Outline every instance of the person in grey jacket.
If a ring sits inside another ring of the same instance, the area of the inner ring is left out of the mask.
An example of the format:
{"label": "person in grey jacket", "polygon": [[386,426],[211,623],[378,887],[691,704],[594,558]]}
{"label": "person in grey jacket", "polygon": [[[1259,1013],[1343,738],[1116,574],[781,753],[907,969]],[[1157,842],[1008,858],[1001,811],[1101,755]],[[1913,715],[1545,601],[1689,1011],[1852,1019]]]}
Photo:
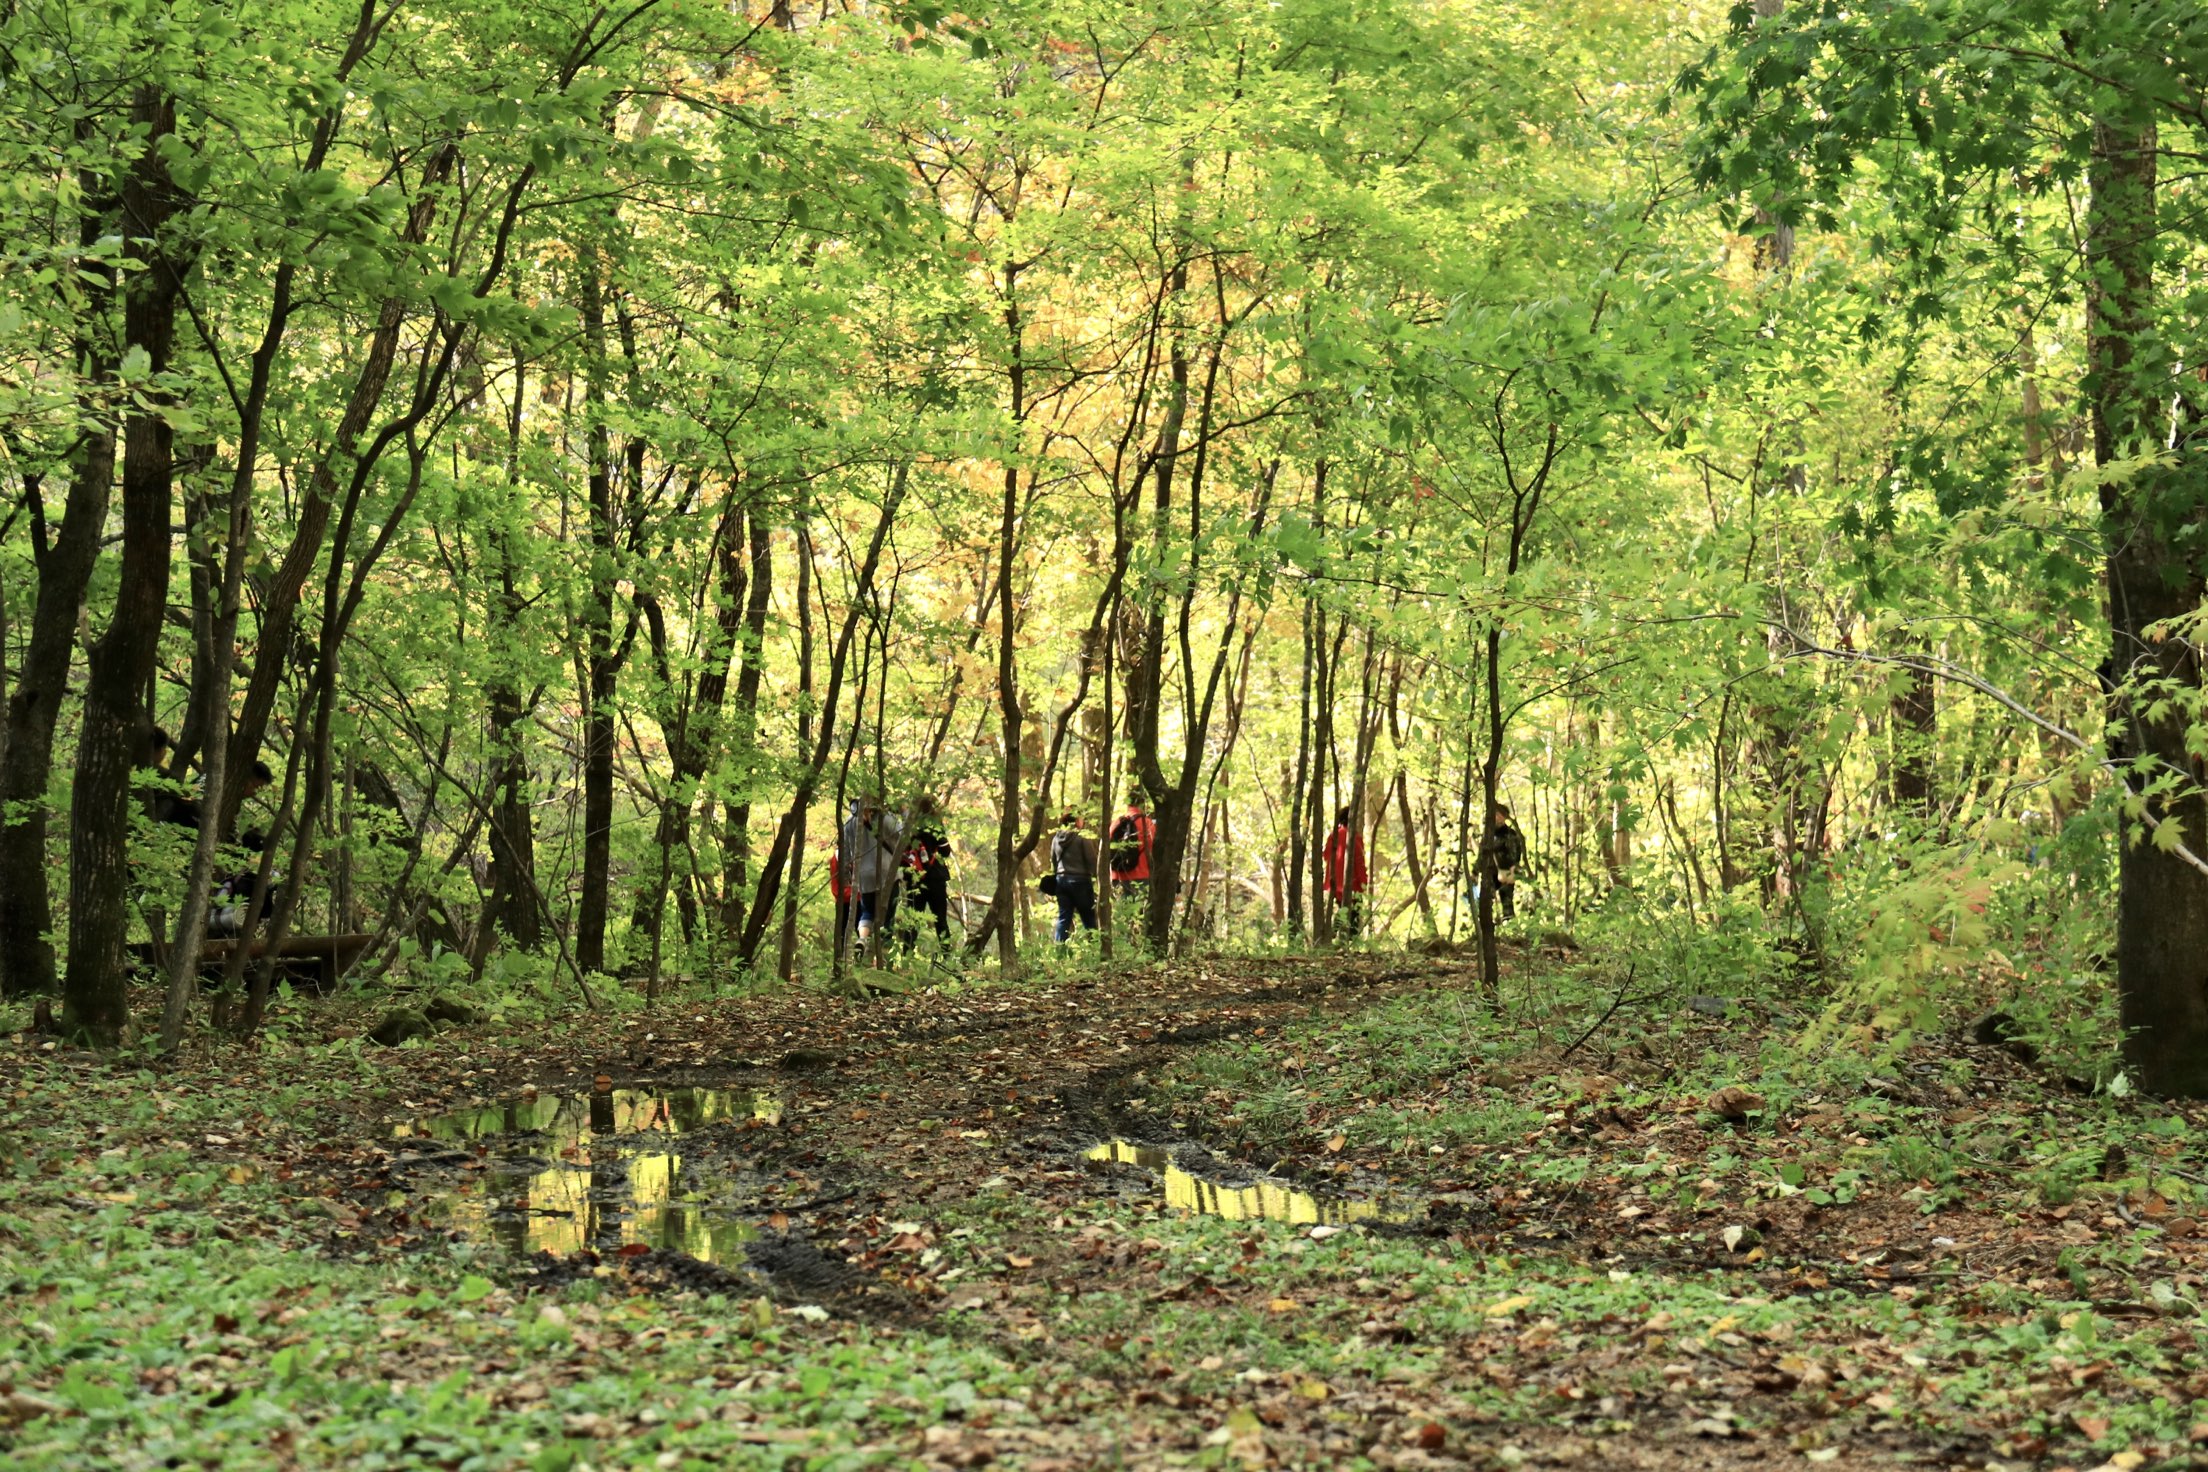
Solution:
{"label": "person in grey jacket", "polygon": [[856,813],[845,822],[841,837],[841,850],[848,882],[856,898],[856,934],[859,945],[867,945],[878,927],[886,926],[894,903],[902,846],[902,828],[897,819],[885,812],[879,798],[863,798]]}
{"label": "person in grey jacket", "polygon": [[1057,943],[1063,944],[1070,938],[1076,916],[1088,930],[1096,931],[1095,888],[1097,853],[1095,841],[1081,831],[1082,815],[1070,810],[1062,814],[1060,826],[1051,841],[1051,860],[1058,914],[1054,935]]}

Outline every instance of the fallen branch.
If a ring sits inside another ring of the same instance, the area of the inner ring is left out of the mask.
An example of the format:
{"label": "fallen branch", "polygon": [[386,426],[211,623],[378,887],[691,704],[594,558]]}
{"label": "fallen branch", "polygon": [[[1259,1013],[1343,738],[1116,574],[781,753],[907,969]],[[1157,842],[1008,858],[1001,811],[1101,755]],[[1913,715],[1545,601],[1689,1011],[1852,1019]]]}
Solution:
{"label": "fallen branch", "polygon": [[1629,967],[1625,983],[1611,1005],[1593,1025],[1559,1055],[1559,1063],[1567,1059],[1582,1046],[1614,1016],[1626,1003],[1632,989],[1637,969],[1637,963]]}

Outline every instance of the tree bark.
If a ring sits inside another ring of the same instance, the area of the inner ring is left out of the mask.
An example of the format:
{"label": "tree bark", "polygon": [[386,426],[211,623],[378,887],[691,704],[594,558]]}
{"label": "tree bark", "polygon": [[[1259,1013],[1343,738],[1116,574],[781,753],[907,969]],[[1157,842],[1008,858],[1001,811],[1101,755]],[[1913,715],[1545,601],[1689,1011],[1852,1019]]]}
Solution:
{"label": "tree bark", "polygon": [[1933,674],[1926,670],[1912,668],[1890,701],[1889,734],[1892,745],[1891,799],[1896,807],[1915,816],[1927,816],[1935,806],[1934,771],[1937,729],[1937,688]]}
{"label": "tree bark", "polygon": [[[52,913],[46,861],[50,813],[47,802],[56,724],[68,684],[78,622],[96,560],[114,481],[116,438],[110,429],[89,431],[74,458],[61,525],[36,562],[37,588],[27,649],[6,704],[6,729],[0,751],[0,997],[52,992],[56,984],[56,957],[49,935]],[[80,355],[80,369],[89,379],[111,376],[114,366],[88,350]]]}
{"label": "tree bark", "polygon": [[[614,496],[617,476],[610,431],[604,419],[606,354],[603,282],[595,256],[583,263],[581,286],[586,353],[587,478],[589,567],[583,609],[584,676],[583,701],[583,825],[580,882],[574,949],[576,965],[586,973],[604,971],[610,899],[617,691],[629,639],[615,639],[613,609],[618,554]],[[642,456],[642,441],[627,441],[628,488],[633,492]]]}
{"label": "tree bark", "polygon": [[[1022,710],[1019,696],[1016,642],[1017,622],[1013,578],[1019,523],[1019,475],[1017,461],[1008,461],[1002,468],[1002,492],[998,546],[999,628],[997,670],[1003,763],[1000,786],[995,879],[992,908],[1000,920],[1011,915],[1018,881],[1015,851],[1020,810]],[[1018,266],[1008,263],[1003,271],[1004,319],[1009,357],[1010,420],[1016,434],[1024,424],[1026,408],[1023,328],[1018,295]],[[1018,930],[1012,924],[999,924],[996,936],[1000,974],[1009,979],[1017,970]]]}
{"label": "tree bark", "polygon": [[1288,855],[1285,899],[1287,932],[1292,941],[1301,941],[1307,933],[1304,899],[1306,853],[1305,834],[1307,807],[1305,796],[1312,755],[1312,712],[1316,646],[1315,636],[1316,600],[1307,593],[1301,604],[1301,656],[1299,664],[1299,701],[1296,756],[1290,777]]}
{"label": "tree bark", "polygon": [[[799,630],[798,711],[798,738],[801,751],[811,744],[814,636],[811,605],[812,551],[809,537],[801,525],[797,538],[798,582],[796,592]],[[789,854],[778,955],[778,976],[786,983],[794,978],[798,933],[798,911],[805,846],[807,814],[801,808],[794,813],[794,833]],[[763,876],[760,907],[772,905]]]}
{"label": "tree bark", "polygon": [[832,750],[835,719],[852,641],[898,509],[909,485],[909,465],[900,464],[895,471],[853,586],[853,596],[830,655],[827,688],[811,750],[762,869],[762,881],[739,943],[738,955],[743,965],[750,965],[762,943],[783,878],[784,865],[791,862],[794,838],[803,830],[805,813],[818,789],[818,783]]}
{"label": "tree bark", "polygon": [[734,543],[724,550],[724,588],[746,588],[739,656],[741,660],[728,745],[743,766],[736,799],[729,804],[726,839],[727,849],[724,902],[728,907],[727,932],[740,933],[744,927],[745,905],[749,889],[751,799],[750,770],[757,758],[757,708],[764,670],[765,630],[771,606],[773,566],[770,528],[754,509],[749,519],[748,568],[740,578],[730,579],[731,565],[744,561]]}
{"label": "tree bark", "polygon": [[[128,1019],[123,953],[128,910],[129,834],[133,776],[151,730],[142,695],[154,673],[166,607],[171,548],[173,441],[168,421],[157,411],[139,409],[125,420],[120,491],[123,542],[117,600],[108,628],[91,649],[72,796],[70,952],[64,991],[64,1026],[104,1044],[121,1039]],[[183,203],[169,175],[162,143],[176,132],[174,99],[149,87],[140,90],[133,102],[133,123],[146,129],[145,144],[120,193],[127,234],[126,258],[140,263],[125,285],[125,351],[143,351],[149,377],[169,368],[185,261],[159,236]]]}
{"label": "tree bark", "polygon": [[[392,435],[378,433],[363,453],[357,445],[373,418],[392,372],[408,310],[407,298],[395,296],[382,305],[348,401],[336,424],[328,451],[314,465],[288,550],[260,598],[260,619],[252,667],[228,753],[224,789],[228,795],[218,824],[226,833],[235,821],[236,805],[253,762],[259,758],[289,660],[299,602],[320,555],[339,496],[338,465],[341,456],[353,459],[352,480],[357,487],[391,442]],[[440,190],[459,160],[458,147],[447,145],[429,160],[421,175],[414,204],[399,243],[402,249],[417,248],[426,240]],[[434,334],[425,352],[437,350]]]}
{"label": "tree bark", "polygon": [[[2196,487],[2178,480],[2184,470],[2148,469],[2103,489],[2107,590],[2117,685],[2110,699],[2109,725],[2125,756],[2151,766],[2147,776],[2181,773],[2181,790],[2155,804],[2195,854],[2208,849],[2208,802],[2201,797],[2202,764],[2188,748],[2188,721],[2177,709],[2157,717],[2141,680],[2197,688],[2203,671],[2191,640],[2149,636],[2156,622],[2193,613],[2208,595],[2196,556],[2179,549],[2173,532],[2196,536],[2202,523]],[[2103,122],[2094,126],[2086,252],[2090,289],[2088,375],[2096,463],[2106,466],[2157,447],[2159,355],[2151,346],[2155,324],[2153,265],[2157,223],[2156,128]],[[2136,830],[2121,842],[2116,958],[2125,1054],[2145,1088],[2160,1095],[2208,1096],[2208,877]]]}
{"label": "tree bark", "polygon": [[[489,721],[491,778],[488,828],[491,888],[473,947],[472,963],[480,971],[498,934],[519,950],[533,952],[543,945],[535,860],[532,794],[526,724],[535,702],[523,693],[516,636],[527,605],[517,578],[516,558],[509,529],[494,525],[488,539],[500,582],[495,596],[498,613],[492,633],[494,668],[486,691]],[[520,496],[520,455],[527,373],[517,357],[513,397],[508,412],[507,482],[510,493]]]}

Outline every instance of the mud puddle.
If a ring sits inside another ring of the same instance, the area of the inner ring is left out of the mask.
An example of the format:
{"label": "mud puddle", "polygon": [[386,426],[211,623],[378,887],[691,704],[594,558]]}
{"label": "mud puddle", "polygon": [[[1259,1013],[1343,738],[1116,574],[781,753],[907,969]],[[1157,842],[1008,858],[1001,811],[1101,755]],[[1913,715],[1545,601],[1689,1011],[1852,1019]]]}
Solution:
{"label": "mud puddle", "polygon": [[1295,1224],[1345,1226],[1362,1222],[1402,1225],[1423,1220],[1429,1208],[1427,1201],[1388,1196],[1360,1197],[1323,1195],[1263,1177],[1236,1186],[1202,1178],[1177,1164],[1168,1148],[1111,1138],[1083,1152],[1083,1160],[1101,1167],[1134,1166],[1159,1178],[1166,1204],[1181,1210],[1238,1221],[1264,1220]]}
{"label": "mud puddle", "polygon": [[394,1135],[414,1147],[400,1162],[460,1166],[460,1180],[420,1180],[418,1198],[425,1211],[471,1240],[522,1255],[545,1251],[563,1257],[587,1250],[605,1256],[659,1248],[723,1266],[741,1267],[761,1216],[760,1181],[729,1153],[734,1131],[760,1128],[780,1120],[779,1101],[751,1091],[701,1088],[639,1088],[569,1096],[533,1095],[398,1126]]}

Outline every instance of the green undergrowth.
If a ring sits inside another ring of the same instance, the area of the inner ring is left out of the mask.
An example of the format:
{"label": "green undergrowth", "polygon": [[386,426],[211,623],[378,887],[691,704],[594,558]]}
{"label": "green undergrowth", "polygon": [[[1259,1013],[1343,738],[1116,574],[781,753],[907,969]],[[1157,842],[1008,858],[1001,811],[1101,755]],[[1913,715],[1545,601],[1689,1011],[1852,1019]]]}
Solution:
{"label": "green undergrowth", "polygon": [[[877,1445],[997,1399],[999,1414],[1021,1415],[1021,1373],[994,1354],[951,1340],[812,1323],[763,1301],[618,1295],[592,1282],[522,1298],[499,1284],[503,1269],[453,1253],[424,1254],[402,1263],[328,1261],[276,1229],[264,1240],[232,1242],[186,1211],[143,1214],[111,1204],[37,1249],[0,1252],[0,1330],[9,1378],[54,1410],[1,1442],[13,1467],[525,1467],[559,1470],[586,1464],[671,1468],[805,1465],[879,1465],[893,1449]],[[784,1433],[781,1442],[760,1444],[762,1424]]]}
{"label": "green undergrowth", "polygon": [[1757,1001],[1692,1009],[1675,993],[1617,1009],[1618,976],[1556,973],[1514,987],[1499,1018],[1472,992],[1438,989],[1189,1056],[1138,1084],[1134,1117],[1307,1184],[1356,1193],[1382,1175],[1398,1192],[1423,1188],[1484,1204],[1491,1241],[1521,1224],[1579,1245],[1546,1260],[1392,1259],[1395,1246],[1371,1248],[1384,1265],[1354,1270],[1411,1284],[1420,1337],[1473,1333],[1482,1304],[1530,1290],[1559,1337],[1612,1335],[1659,1312],[1685,1326],[1714,1319],[1783,1360],[1794,1340],[1824,1344],[1815,1374],[1829,1378],[1838,1345],[1892,1347],[1847,1393],[1928,1428],[1964,1411],[2025,1451],[2069,1433],[2106,1448],[2179,1446],[2207,1426],[2208,1281],[2198,1249],[2208,1176],[2193,1112],[2121,1092],[2082,1093],[2059,1075],[1941,1033],[1883,1052],[1804,1044],[1805,1019]]}
{"label": "green undergrowth", "polygon": [[[1669,992],[1618,1008],[1616,978],[1558,971],[1521,986],[1499,1017],[1474,992],[1453,988],[1403,996],[1358,1013],[1192,1054],[1139,1083],[1133,1114],[1244,1157],[1338,1172],[1354,1161],[1407,1174],[1569,1186],[1608,1166],[1634,1180],[1717,1179],[1741,1193],[1842,1193],[1883,1187],[1915,1191],[1924,1210],[1992,1195],[2019,1209],[2148,1191],[2169,1202],[2190,1202],[2208,1169],[2185,1113],[2121,1090],[2082,1093],[2072,1079],[1936,1033],[1897,1053],[1805,1042],[1806,1012],[1755,999],[1697,998],[1715,1017]],[[1650,1120],[1698,1125],[1651,1138]],[[1751,1096],[1736,1116],[1721,1094],[1730,1088]]]}
{"label": "green undergrowth", "polygon": [[[1114,1284],[1082,1292],[1076,1280],[1031,1300],[1030,1318],[1085,1375],[1160,1386],[1192,1404],[1228,1400],[1268,1385],[1318,1402],[1389,1391],[1436,1397],[1454,1423],[1623,1435],[1667,1394],[1721,1407],[1729,1425],[1814,1450],[1877,1427],[1929,1435],[1952,1430],[1965,1418],[1997,1422],[2010,1444],[2083,1439],[2103,1451],[2181,1445],[2205,1412],[2195,1304],[2176,1322],[2103,1313],[2088,1299],[1987,1280],[1941,1294],[1838,1289],[1772,1294],[1743,1273],[1611,1266],[1560,1252],[1516,1254],[1353,1226],[1314,1239],[1305,1228],[1186,1215],[1149,1206],[1042,1224],[1014,1198],[977,1199],[953,1217],[949,1251],[979,1271],[1001,1271],[1002,1238],[1030,1241],[1044,1228],[1117,1265]],[[1752,1402],[1744,1392],[1775,1385],[1803,1398]],[[1001,1303],[965,1315],[974,1328],[1002,1317]]]}

